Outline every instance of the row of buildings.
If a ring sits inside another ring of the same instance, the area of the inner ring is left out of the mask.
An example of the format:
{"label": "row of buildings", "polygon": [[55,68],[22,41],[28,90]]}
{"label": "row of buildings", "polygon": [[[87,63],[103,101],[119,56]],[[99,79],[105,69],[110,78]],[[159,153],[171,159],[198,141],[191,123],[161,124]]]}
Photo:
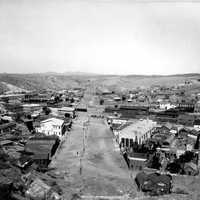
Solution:
{"label": "row of buildings", "polygon": [[137,171],[140,170],[153,169],[174,174],[198,175],[200,163],[199,159],[200,116],[200,90],[196,87],[194,91],[191,82],[189,88],[187,83],[180,86],[164,87],[158,85],[147,89],[137,89],[126,94],[105,94],[98,97],[105,100],[103,101],[105,109],[104,113],[107,117],[107,121],[112,131],[121,152],[122,152],[127,163],[130,168]]}
{"label": "row of buildings", "polygon": [[[51,162],[61,142],[69,132],[71,128],[73,120],[76,116],[76,106],[82,97],[84,90],[83,90],[77,88],[65,91],[60,91],[53,94],[48,91],[42,95],[39,93],[18,95],[14,94],[4,95],[0,96],[1,101],[0,102],[0,179],[1,177],[0,185],[1,195],[5,196],[9,199],[48,199],[46,198],[53,200],[55,199],[62,200],[62,193],[57,185],[55,179],[53,185],[49,185],[48,179],[52,179],[46,173]],[[5,180],[5,162],[9,164],[9,169],[12,176]],[[19,189],[14,187],[16,180],[21,184]],[[2,190],[4,188],[10,188],[10,192],[6,189]],[[27,181],[31,178],[31,182]],[[44,180],[41,178],[45,176]],[[22,183],[19,181],[23,180]]]}

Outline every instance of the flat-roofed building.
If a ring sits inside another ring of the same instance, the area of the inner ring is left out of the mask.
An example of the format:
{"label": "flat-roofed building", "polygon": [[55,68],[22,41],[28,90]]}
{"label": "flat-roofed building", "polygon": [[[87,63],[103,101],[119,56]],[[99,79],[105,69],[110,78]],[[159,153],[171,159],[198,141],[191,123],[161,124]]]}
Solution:
{"label": "flat-roofed building", "polygon": [[43,168],[47,167],[51,160],[53,155],[54,155],[60,142],[61,141],[57,138],[59,137],[50,136],[52,137],[48,137],[42,136],[44,137],[36,137],[30,138],[27,142],[25,146],[25,151],[30,152],[34,153],[33,154],[32,158],[35,163],[39,165],[38,166]]}
{"label": "flat-roofed building", "polygon": [[147,155],[144,153],[137,153],[133,152],[129,154],[128,157],[129,167],[134,170],[142,170],[146,165],[147,159]]}
{"label": "flat-roofed building", "polygon": [[69,116],[72,118],[76,117],[75,116],[75,108],[73,107],[63,107],[58,109],[58,114],[64,116],[64,117]]}
{"label": "flat-roofed building", "polygon": [[31,112],[31,113],[35,111],[37,111],[43,108],[42,107],[40,104],[23,104],[22,107],[23,105],[23,110],[26,112]]}

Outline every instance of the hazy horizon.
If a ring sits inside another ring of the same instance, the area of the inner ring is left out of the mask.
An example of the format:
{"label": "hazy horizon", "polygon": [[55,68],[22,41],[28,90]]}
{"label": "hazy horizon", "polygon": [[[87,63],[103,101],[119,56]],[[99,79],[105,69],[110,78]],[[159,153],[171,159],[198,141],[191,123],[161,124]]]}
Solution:
{"label": "hazy horizon", "polygon": [[49,0],[23,0],[19,1],[13,0],[0,0],[0,73],[38,73],[55,72],[59,73],[72,72],[80,72],[101,74],[126,75],[168,75],[192,73],[200,73],[200,58],[199,54],[200,50],[200,3],[188,2],[146,2],[142,0],[135,1],[123,0],[61,0],[57,1]]}
{"label": "hazy horizon", "polygon": [[15,73],[0,72],[0,74],[4,74],[13,75],[11,74],[23,75],[42,74],[40,75],[45,74],[50,75],[50,74],[54,75],[52,74],[63,75],[87,75],[85,76],[89,75],[93,76],[97,75],[102,76],[100,75],[105,76],[171,76],[192,75],[190,76],[195,75],[193,76],[198,75],[200,75],[200,73],[184,73],[168,74],[132,74],[134,73],[126,74],[118,74],[106,73],[102,73],[86,72],[76,71],[56,72],[52,72],[49,71],[45,72],[36,72],[30,73],[32,72],[28,73],[24,72],[25,73],[19,73],[15,72]]}

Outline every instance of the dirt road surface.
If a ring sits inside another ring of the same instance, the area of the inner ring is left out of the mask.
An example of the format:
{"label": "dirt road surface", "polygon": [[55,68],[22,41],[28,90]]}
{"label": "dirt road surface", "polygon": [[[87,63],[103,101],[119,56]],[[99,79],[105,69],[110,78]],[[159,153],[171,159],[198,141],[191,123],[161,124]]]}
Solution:
{"label": "dirt road surface", "polygon": [[[88,119],[86,114],[80,112],[78,120],[74,121],[72,130],[67,137],[55,159],[52,162],[50,167],[54,167],[56,173],[60,174],[64,177],[59,179],[59,183],[65,193],[64,195],[66,199],[73,199],[74,196],[79,195],[98,195],[100,196],[105,195],[112,196],[129,194],[130,195],[135,196],[136,189],[130,176],[130,173],[122,156],[116,149],[114,145],[112,132],[108,128],[102,119],[90,119],[89,125],[85,133],[85,141],[83,143],[83,123]],[[83,149],[85,143],[85,150]]]}

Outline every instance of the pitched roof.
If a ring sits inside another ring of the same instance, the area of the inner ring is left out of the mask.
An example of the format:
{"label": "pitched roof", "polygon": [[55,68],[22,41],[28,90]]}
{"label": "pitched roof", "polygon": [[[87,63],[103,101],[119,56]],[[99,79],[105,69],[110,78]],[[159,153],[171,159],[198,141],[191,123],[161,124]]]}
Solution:
{"label": "pitched roof", "polygon": [[55,143],[55,141],[53,140],[46,140],[48,141],[40,140],[36,141],[32,140],[28,140],[26,144],[25,149],[26,151],[33,152],[35,158],[39,156],[40,157],[47,157],[50,153],[51,155],[51,152],[52,148]]}
{"label": "pitched roof", "polygon": [[43,121],[40,122],[43,123],[49,123],[57,125],[61,125],[60,126],[64,123],[64,120],[56,118],[51,118],[47,119]]}
{"label": "pitched roof", "polygon": [[68,112],[72,112],[75,111],[75,108],[73,107],[61,107],[63,108],[59,108],[58,111]]}
{"label": "pitched roof", "polygon": [[132,136],[136,134],[138,135],[143,134],[149,131],[156,126],[156,122],[155,122],[151,120],[147,120],[143,119],[145,120],[139,120],[134,123],[132,123],[128,126],[123,129],[122,129],[120,134],[124,136],[125,134],[127,137],[132,135]]}

